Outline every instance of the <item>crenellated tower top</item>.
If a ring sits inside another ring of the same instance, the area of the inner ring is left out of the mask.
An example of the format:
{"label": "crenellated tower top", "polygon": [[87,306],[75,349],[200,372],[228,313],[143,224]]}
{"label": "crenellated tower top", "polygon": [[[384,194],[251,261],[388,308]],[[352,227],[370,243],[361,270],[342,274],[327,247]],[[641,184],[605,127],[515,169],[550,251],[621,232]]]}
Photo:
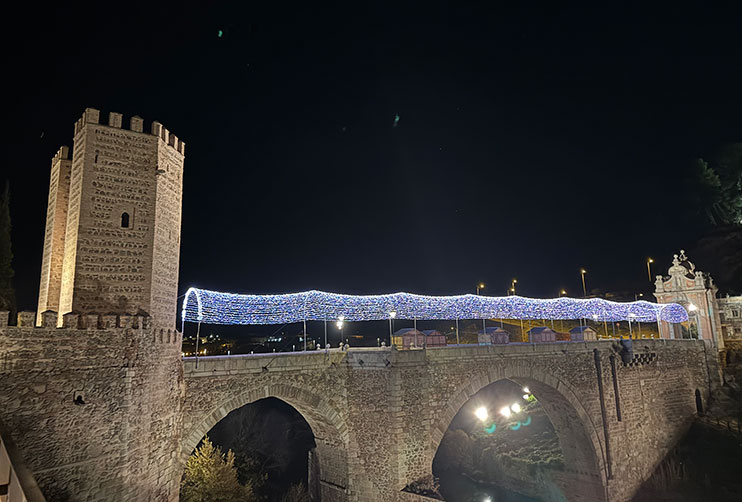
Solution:
{"label": "crenellated tower top", "polygon": [[53,158],[39,305],[38,311],[54,310],[60,313],[57,323],[62,326],[66,312],[108,312],[132,315],[150,315],[156,326],[175,327],[183,170],[185,143],[157,121],[151,122],[151,133],[144,133],[144,120],[136,115],[129,119],[129,129],[124,128],[124,116],[116,112],[108,112],[107,123],[102,123],[100,110],[87,108],[75,124],[72,159],[68,147],[62,147]]}

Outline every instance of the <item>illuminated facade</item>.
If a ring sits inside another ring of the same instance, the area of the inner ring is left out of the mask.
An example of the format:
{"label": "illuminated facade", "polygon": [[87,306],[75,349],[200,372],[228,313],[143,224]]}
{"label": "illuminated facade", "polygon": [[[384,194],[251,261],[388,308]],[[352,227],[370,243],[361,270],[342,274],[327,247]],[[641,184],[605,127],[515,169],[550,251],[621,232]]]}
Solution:
{"label": "illuminated facade", "polygon": [[665,338],[690,338],[711,339],[720,351],[724,350],[724,339],[742,338],[742,297],[734,297],[716,298],[718,289],[709,274],[698,270],[686,255],[683,249],[679,255],[675,254],[667,276],[657,275],[655,283],[655,293],[658,303],[676,303],[681,305],[688,311],[689,319],[687,323],[673,325],[660,321],[660,337]]}

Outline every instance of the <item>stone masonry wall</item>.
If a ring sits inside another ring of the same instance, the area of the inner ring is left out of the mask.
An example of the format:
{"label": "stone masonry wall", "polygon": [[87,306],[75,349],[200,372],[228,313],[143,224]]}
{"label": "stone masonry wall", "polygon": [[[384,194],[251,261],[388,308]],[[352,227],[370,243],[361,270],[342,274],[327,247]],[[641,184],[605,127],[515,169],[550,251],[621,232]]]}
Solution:
{"label": "stone masonry wall", "polygon": [[178,499],[179,475],[176,469],[181,425],[181,407],[183,379],[180,357],[181,337],[178,332],[152,328],[147,317],[67,314],[64,318],[65,328],[56,328],[57,315],[52,312],[42,314],[42,327],[34,327],[36,313],[19,313],[18,326],[7,326],[8,312],[0,314],[0,414],[47,499],[56,501],[79,500],[173,501]]}
{"label": "stone masonry wall", "polygon": [[49,310],[58,311],[60,297],[64,251],[64,242],[66,229],[70,182],[71,164],[68,147],[61,147],[52,160],[47,211],[38,305],[38,311],[37,323],[41,324],[41,313]]}

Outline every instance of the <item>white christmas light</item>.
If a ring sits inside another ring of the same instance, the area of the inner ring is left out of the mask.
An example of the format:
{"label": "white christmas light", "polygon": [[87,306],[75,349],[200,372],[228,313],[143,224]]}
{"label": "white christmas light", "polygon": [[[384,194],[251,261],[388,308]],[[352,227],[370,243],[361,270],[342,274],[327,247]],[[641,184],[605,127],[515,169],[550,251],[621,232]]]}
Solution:
{"label": "white christmas light", "polygon": [[431,296],[402,293],[360,296],[313,291],[275,295],[241,295],[190,288],[185,295],[182,311],[183,321],[217,324],[281,324],[305,321],[322,321],[332,319],[356,321],[388,320],[394,312],[394,318],[412,320],[490,319],[494,318],[531,320],[544,319],[563,320],[592,318],[596,320],[612,322],[630,319],[634,321],[647,322],[666,321],[673,324],[688,321],[688,313],[679,303],[659,304],[642,301],[619,303],[598,298],[578,299],[563,297],[548,299],[534,299],[517,296],[491,297],[477,295]]}

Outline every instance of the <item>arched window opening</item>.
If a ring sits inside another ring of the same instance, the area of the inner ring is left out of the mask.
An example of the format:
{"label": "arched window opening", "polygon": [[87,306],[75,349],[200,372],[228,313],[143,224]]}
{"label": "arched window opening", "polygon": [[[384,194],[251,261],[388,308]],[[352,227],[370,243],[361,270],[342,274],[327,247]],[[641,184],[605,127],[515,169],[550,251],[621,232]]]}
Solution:
{"label": "arched window opening", "polygon": [[130,217],[128,213],[127,212],[123,212],[121,216],[121,227],[124,228],[129,228],[130,226]]}
{"label": "arched window opening", "polygon": [[697,388],[695,391],[695,398],[697,413],[698,416],[703,416],[704,412],[703,407],[703,402],[702,397],[700,392]]}

